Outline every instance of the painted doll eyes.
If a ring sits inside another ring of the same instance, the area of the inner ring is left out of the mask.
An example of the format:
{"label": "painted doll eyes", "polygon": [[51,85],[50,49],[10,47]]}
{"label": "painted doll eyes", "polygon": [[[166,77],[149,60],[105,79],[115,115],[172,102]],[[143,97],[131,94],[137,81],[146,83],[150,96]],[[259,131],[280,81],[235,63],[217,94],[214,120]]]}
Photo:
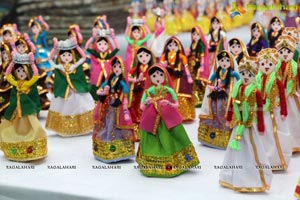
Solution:
{"label": "painted doll eyes", "polygon": [[270,63],[269,62],[269,66],[272,66],[274,64]]}

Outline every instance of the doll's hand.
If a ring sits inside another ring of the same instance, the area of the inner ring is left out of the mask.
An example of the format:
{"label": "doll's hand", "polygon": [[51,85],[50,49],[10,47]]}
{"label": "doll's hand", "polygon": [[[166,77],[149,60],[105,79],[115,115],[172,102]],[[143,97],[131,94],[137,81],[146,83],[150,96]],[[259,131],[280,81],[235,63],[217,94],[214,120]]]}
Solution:
{"label": "doll's hand", "polygon": [[187,79],[189,84],[192,84],[193,82],[193,80],[190,74],[189,76],[188,74]]}
{"label": "doll's hand", "polygon": [[218,79],[218,88],[222,88],[224,85],[222,83],[221,79]]}
{"label": "doll's hand", "polygon": [[42,22],[43,24],[45,22],[42,16],[40,14],[38,17],[38,20]]}
{"label": "doll's hand", "polygon": [[112,39],[115,39],[115,33],[113,27],[112,29],[111,27],[110,32]]}
{"label": "doll's hand", "polygon": [[138,81],[142,81],[144,77],[143,73],[140,73],[138,79]]}
{"label": "doll's hand", "polygon": [[143,24],[147,23],[146,22],[146,17],[144,16],[143,15],[142,20]]}
{"label": "doll's hand", "polygon": [[188,55],[190,55],[190,48],[186,48],[185,50],[185,54]]}
{"label": "doll's hand", "polygon": [[168,62],[167,61],[163,61],[165,62],[161,63],[162,66],[166,68],[168,66]]}
{"label": "doll's hand", "polygon": [[231,121],[226,121],[226,126],[229,127],[230,127]]}
{"label": "doll's hand", "polygon": [[131,17],[129,15],[127,18],[127,25],[130,25],[131,23]]}
{"label": "doll's hand", "polygon": [[78,42],[76,38],[77,37],[73,37],[71,38],[73,43],[73,44],[77,46]]}
{"label": "doll's hand", "polygon": [[171,105],[170,104],[172,103],[169,101],[164,99],[160,101],[159,104],[161,106]]}
{"label": "doll's hand", "polygon": [[283,121],[285,121],[287,116],[281,115],[282,122]]}
{"label": "doll's hand", "polygon": [[29,35],[26,33],[23,34],[25,41],[26,41],[30,40]]}
{"label": "doll's hand", "polygon": [[53,43],[54,49],[57,49],[58,47],[58,40],[55,36],[53,39]]}
{"label": "doll's hand", "polygon": [[148,97],[145,102],[145,104],[144,102],[145,106],[147,106],[153,103],[153,101],[151,97]]}
{"label": "doll's hand", "polygon": [[92,30],[92,37],[95,38],[97,37],[97,30],[98,29],[94,28]]}
{"label": "doll's hand", "polygon": [[128,108],[124,109],[124,117],[125,121],[129,121],[131,118],[129,114],[129,110],[127,109]]}
{"label": "doll's hand", "polygon": [[217,87],[218,86],[208,85],[207,86],[210,90],[215,91]]}

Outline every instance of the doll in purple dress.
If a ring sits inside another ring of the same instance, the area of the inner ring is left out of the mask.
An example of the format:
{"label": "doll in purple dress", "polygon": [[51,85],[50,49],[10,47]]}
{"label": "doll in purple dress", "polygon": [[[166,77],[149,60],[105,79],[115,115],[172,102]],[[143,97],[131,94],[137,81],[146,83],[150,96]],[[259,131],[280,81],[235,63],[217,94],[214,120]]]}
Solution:
{"label": "doll in purple dress", "polygon": [[262,49],[267,48],[268,48],[268,43],[266,38],[264,29],[262,25],[260,23],[256,22],[251,25],[251,38],[248,44],[247,45],[247,49],[249,56],[256,56]]}

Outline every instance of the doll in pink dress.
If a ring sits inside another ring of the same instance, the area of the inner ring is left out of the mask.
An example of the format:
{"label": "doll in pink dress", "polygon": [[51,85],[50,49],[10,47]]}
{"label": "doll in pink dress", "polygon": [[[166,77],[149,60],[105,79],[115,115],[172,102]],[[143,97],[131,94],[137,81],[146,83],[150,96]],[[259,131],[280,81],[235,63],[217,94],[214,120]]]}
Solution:
{"label": "doll in pink dress", "polygon": [[111,72],[107,80],[103,83],[97,91],[97,94],[100,96],[94,112],[94,120],[95,124],[93,134],[93,153],[96,158],[101,161],[107,163],[115,162],[132,158],[135,154],[135,151],[133,137],[133,125],[128,108],[128,94],[129,92],[123,62],[120,57],[116,56],[110,60],[111,68]]}

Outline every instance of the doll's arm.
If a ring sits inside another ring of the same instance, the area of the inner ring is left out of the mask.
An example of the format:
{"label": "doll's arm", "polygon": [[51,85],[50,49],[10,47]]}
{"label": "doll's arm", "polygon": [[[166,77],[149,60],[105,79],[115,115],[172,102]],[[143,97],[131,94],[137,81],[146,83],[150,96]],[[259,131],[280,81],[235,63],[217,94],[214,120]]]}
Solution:
{"label": "doll's arm", "polygon": [[108,95],[110,87],[108,86],[110,85],[105,85],[104,87],[100,87],[96,92],[96,94],[101,95],[99,96],[103,96]]}
{"label": "doll's arm", "polygon": [[12,69],[14,65],[15,64],[13,60],[12,60],[8,66],[6,70],[5,74],[7,77],[10,73],[11,74]]}
{"label": "doll's arm", "polygon": [[257,116],[257,127],[260,135],[264,135],[265,128],[264,124],[263,109],[263,100],[260,92],[258,91],[256,91],[257,108],[256,114]]}
{"label": "doll's arm", "polygon": [[27,33],[24,33],[24,38],[27,44],[29,45],[31,52],[35,53],[36,49],[35,45],[33,43],[30,39]]}
{"label": "doll's arm", "polygon": [[86,59],[86,56],[84,52],[80,47],[81,46],[77,45],[76,49],[80,55],[81,58],[75,63],[76,64],[71,65],[70,70],[71,71],[75,70],[76,68],[84,63]]}
{"label": "doll's arm", "polygon": [[29,58],[31,66],[33,73],[34,76],[39,76],[38,70],[36,65],[34,61],[34,56],[32,52],[29,53]]}
{"label": "doll's arm", "polygon": [[229,108],[226,115],[225,114],[226,118],[226,126],[228,126],[229,127],[231,123],[233,114],[233,101],[232,103],[233,99],[231,99],[230,102]]}
{"label": "doll's arm", "polygon": [[284,86],[281,81],[277,79],[278,80],[276,80],[279,91],[280,107],[280,113],[282,118],[285,118],[286,117],[288,113],[287,112],[287,106],[285,92]]}
{"label": "doll's arm", "polygon": [[12,50],[11,54],[13,55],[14,54],[18,53],[16,49],[15,43],[13,39],[11,37],[9,40],[9,44]]}
{"label": "doll's arm", "polygon": [[160,101],[160,105],[169,106],[174,108],[178,108],[179,105],[176,93],[175,92],[172,88],[168,87],[166,87],[168,92],[171,95],[172,99],[174,102],[172,102],[166,99],[164,99]]}
{"label": "doll's arm", "polygon": [[131,18],[129,15],[127,18],[127,23],[126,28],[124,34],[126,37],[128,35],[130,28],[131,22]]}
{"label": "doll's arm", "polygon": [[111,38],[113,39],[115,46],[115,48],[120,49],[120,45],[117,39],[116,40],[114,29],[110,29],[111,34]]}
{"label": "doll's arm", "polygon": [[58,46],[58,41],[56,37],[54,37],[53,40],[53,47],[51,51],[50,50],[49,58],[48,56],[49,61],[53,59],[53,58],[57,52]]}
{"label": "doll's arm", "polygon": [[39,21],[41,21],[41,22],[44,27],[46,31],[49,31],[49,26],[46,22],[41,15],[38,17]]}
{"label": "doll's arm", "polygon": [[[141,103],[140,107],[142,111],[143,110],[148,106],[153,103],[153,101],[151,97],[147,97],[147,93],[148,91],[144,91],[143,95],[141,99]],[[149,90],[151,88],[147,89]]]}
{"label": "doll's arm", "polygon": [[92,31],[92,37],[87,41],[85,45],[85,49],[89,49],[92,43],[94,43],[96,40],[97,33],[97,29],[95,28],[93,28]]}
{"label": "doll's arm", "polygon": [[130,120],[130,116],[128,108],[128,101],[127,94],[124,94],[122,105],[123,106],[124,118],[126,121]]}

